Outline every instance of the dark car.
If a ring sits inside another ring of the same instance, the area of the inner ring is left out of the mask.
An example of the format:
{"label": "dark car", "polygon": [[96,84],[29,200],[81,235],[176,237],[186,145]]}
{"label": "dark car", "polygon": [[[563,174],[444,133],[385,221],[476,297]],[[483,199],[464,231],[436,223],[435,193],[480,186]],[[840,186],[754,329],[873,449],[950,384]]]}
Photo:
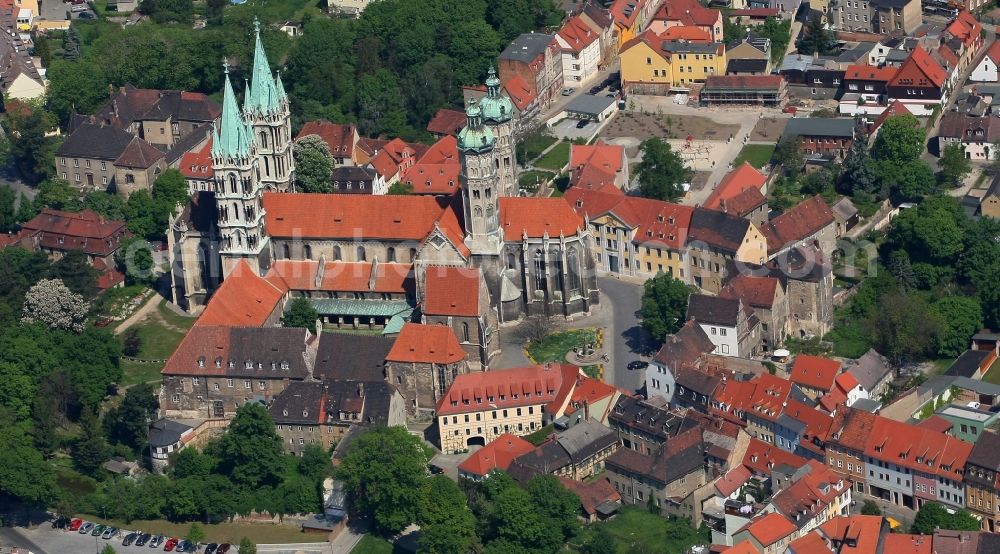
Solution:
{"label": "dark car", "polygon": [[216,554],[226,554],[230,551],[231,547],[232,546],[228,543],[224,543],[220,545],[216,551]]}
{"label": "dark car", "polygon": [[78,18],[81,19],[96,19],[96,15],[92,12],[83,12],[79,14]]}
{"label": "dark car", "polygon": [[128,534],[124,537],[122,542],[123,546],[129,546],[138,539],[140,535],[136,531]]}
{"label": "dark car", "polygon": [[52,528],[64,529],[68,527],[71,523],[71,519],[65,516],[61,516],[56,518],[52,521]]}
{"label": "dark car", "polygon": [[603,88],[603,86],[593,86],[589,91],[590,95],[595,95],[599,93]]}
{"label": "dark car", "polygon": [[631,362],[627,365],[627,369],[632,370],[637,370],[644,369],[649,366],[648,362],[637,360],[635,361]]}
{"label": "dark car", "polygon": [[576,128],[581,129],[585,127],[590,123],[589,120],[581,120],[577,123]]}
{"label": "dark car", "polygon": [[177,552],[187,552],[190,544],[186,539],[182,539],[177,542],[176,548],[175,548]]}
{"label": "dark car", "polygon": [[204,550],[204,554],[216,554],[218,548],[218,544],[216,543],[210,543],[206,545]]}
{"label": "dark car", "polygon": [[444,470],[442,467],[435,464],[428,464],[428,469],[430,473],[435,475],[444,474]]}
{"label": "dark car", "polygon": [[142,533],[136,538],[135,543],[136,546],[144,546],[153,536],[147,533]]}
{"label": "dark car", "polygon": [[91,533],[92,536],[101,536],[107,528],[107,526],[103,524],[97,524],[93,529]]}

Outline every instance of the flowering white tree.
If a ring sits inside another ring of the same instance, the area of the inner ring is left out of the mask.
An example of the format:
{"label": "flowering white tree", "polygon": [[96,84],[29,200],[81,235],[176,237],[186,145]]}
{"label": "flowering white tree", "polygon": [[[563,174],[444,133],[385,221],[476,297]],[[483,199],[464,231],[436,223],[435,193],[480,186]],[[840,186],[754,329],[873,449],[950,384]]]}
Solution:
{"label": "flowering white tree", "polygon": [[22,316],[22,322],[40,322],[50,327],[79,332],[83,330],[86,316],[89,309],[89,304],[82,296],[73,292],[60,279],[42,279],[30,288],[26,295]]}

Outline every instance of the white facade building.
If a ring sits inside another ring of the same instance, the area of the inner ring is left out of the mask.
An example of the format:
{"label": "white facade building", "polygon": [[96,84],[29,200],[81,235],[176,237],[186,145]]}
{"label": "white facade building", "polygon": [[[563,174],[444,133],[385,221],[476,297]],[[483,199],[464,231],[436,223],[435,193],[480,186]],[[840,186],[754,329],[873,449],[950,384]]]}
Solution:
{"label": "white facade building", "polygon": [[600,57],[600,36],[595,32],[577,15],[568,20],[556,35],[556,39],[562,50],[561,57],[564,79],[564,86],[569,87],[576,87],[587,82],[597,74]]}

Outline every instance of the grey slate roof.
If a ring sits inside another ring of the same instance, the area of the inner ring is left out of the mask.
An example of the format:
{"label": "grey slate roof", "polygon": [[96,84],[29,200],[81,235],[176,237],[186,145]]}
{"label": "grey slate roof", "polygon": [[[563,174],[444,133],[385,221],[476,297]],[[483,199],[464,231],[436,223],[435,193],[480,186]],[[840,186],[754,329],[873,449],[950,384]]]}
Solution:
{"label": "grey slate roof", "polygon": [[344,182],[348,181],[353,182],[372,182],[376,176],[375,170],[369,167],[353,166],[342,166],[333,169],[331,176],[331,181],[335,182],[339,181]]}
{"label": "grey slate roof", "polygon": [[[301,328],[272,328],[238,327],[230,329],[229,342],[229,358],[234,364],[226,371],[226,376],[235,376],[264,377],[281,372],[281,363],[287,363],[289,368],[282,373],[285,378],[301,380],[309,376],[310,372],[305,355],[308,331]],[[254,367],[247,369],[247,361]],[[211,359],[209,351],[205,357]]]}
{"label": "grey slate roof", "polygon": [[892,373],[892,369],[885,358],[873,349],[871,349],[860,357],[854,364],[849,366],[847,370],[861,385],[867,391],[873,390],[887,375]]}
{"label": "grey slate roof", "polygon": [[340,380],[347,379],[365,381],[380,381],[385,379],[384,362],[394,342],[394,338],[381,336],[365,336],[342,333],[322,333],[316,361],[315,376],[323,379]]}
{"label": "grey slate roof", "polygon": [[702,355],[713,351],[715,346],[701,327],[694,322],[688,321],[677,333],[667,336],[662,347],[654,357],[654,361],[670,368],[675,368],[680,365],[692,363]]}
{"label": "grey slate roof", "polygon": [[702,207],[695,207],[689,227],[688,244],[695,242],[702,242],[713,247],[734,252],[738,250],[751,224],[749,220],[727,213]]}
{"label": "grey slate roof", "polygon": [[703,324],[711,324],[735,327],[738,321],[740,309],[740,301],[736,299],[729,299],[699,294],[691,294],[688,301],[687,319],[694,319]]}
{"label": "grey slate roof", "polygon": [[991,431],[986,431],[980,435],[967,459],[968,463],[982,467],[989,468],[995,471],[1000,471],[1000,435]]}
{"label": "grey slate roof", "polygon": [[325,422],[325,414],[321,413],[326,385],[318,381],[293,381],[276,397],[268,408],[269,413],[276,424],[316,425],[321,422]]}
{"label": "grey slate roof", "polygon": [[58,157],[83,158],[113,161],[117,159],[133,139],[133,135],[119,128],[108,125],[102,125],[91,123],[83,123],[59,146],[54,155]]}
{"label": "grey slate roof", "polygon": [[548,47],[555,39],[554,35],[539,33],[524,33],[512,41],[504,50],[500,55],[499,59],[528,63],[544,53]]}
{"label": "grey slate roof", "polygon": [[687,420],[681,415],[653,405],[644,400],[622,394],[608,416],[609,421],[617,427],[623,427],[634,428],[663,441],[677,434],[683,430],[697,425],[696,422]]}
{"label": "grey slate roof", "polygon": [[384,381],[371,381],[339,380],[337,381],[328,381],[329,396],[327,406],[327,412],[334,415],[341,410],[350,411],[350,404],[363,393],[364,399],[364,409],[361,415],[360,423],[364,425],[387,426],[392,397],[396,394],[397,390],[395,386]]}
{"label": "grey slate roof", "polygon": [[582,94],[574,98],[565,108],[566,112],[580,113],[588,115],[596,116],[602,113],[610,107],[615,102],[615,98],[604,96],[599,96],[588,94]]}
{"label": "grey slate roof", "polygon": [[851,139],[854,135],[855,125],[853,118],[791,118],[785,128],[782,138],[792,138],[801,136],[838,137]]}
{"label": "grey slate roof", "polygon": [[976,373],[983,361],[990,355],[990,351],[978,350],[968,350],[961,355],[956,360],[945,373],[945,375],[953,376],[970,377]]}
{"label": "grey slate roof", "polygon": [[183,423],[174,420],[166,419],[161,419],[150,425],[148,440],[151,447],[164,447],[175,444],[180,440],[183,433],[191,429],[192,427]]}
{"label": "grey slate roof", "polygon": [[898,49],[892,49],[887,52],[886,57],[886,63],[901,63],[905,61],[909,56],[909,52],[904,50]]}
{"label": "grey slate roof", "polygon": [[761,73],[765,71],[767,67],[768,60],[760,59],[730,59],[727,64],[726,74],[741,73],[750,73],[752,72]]}
{"label": "grey slate roof", "polygon": [[562,432],[557,436],[556,441],[566,452],[569,457],[575,462],[581,462],[587,459],[617,442],[617,437],[611,429],[596,421],[589,419],[577,424]]}
{"label": "grey slate roof", "polygon": [[858,211],[848,197],[843,197],[830,208],[840,219],[847,220],[858,214]]}

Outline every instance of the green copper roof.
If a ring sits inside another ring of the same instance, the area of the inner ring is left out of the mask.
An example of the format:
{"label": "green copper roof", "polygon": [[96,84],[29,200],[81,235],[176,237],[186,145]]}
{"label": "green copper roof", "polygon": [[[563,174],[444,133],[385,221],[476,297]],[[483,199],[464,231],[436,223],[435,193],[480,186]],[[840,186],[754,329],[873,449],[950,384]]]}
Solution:
{"label": "green copper roof", "polygon": [[328,316],[359,316],[390,317],[402,314],[412,313],[413,309],[406,301],[396,300],[370,300],[348,299],[321,299],[308,299],[313,308],[321,315]]}
{"label": "green copper roof", "polygon": [[213,157],[234,159],[249,156],[252,149],[252,133],[242,118],[231,83],[229,76],[228,63],[224,63],[225,75],[223,107],[220,123],[214,130],[213,137],[212,153]]}
{"label": "green copper roof", "polygon": [[246,92],[245,110],[248,112],[267,113],[278,110],[283,92],[279,94],[279,89],[271,73],[268,61],[261,41],[259,21],[255,20],[255,48],[251,83]]}
{"label": "green copper roof", "polygon": [[276,81],[276,86],[279,100],[283,101],[287,100],[287,95],[285,91],[281,77],[281,73],[282,72],[278,71],[275,81]]}
{"label": "green copper roof", "polygon": [[513,105],[509,97],[500,91],[500,81],[497,77],[496,70],[491,66],[488,73],[488,77],[486,81],[487,91],[487,95],[480,101],[480,107],[483,119],[489,122],[493,122],[502,123],[510,120],[513,113]]}
{"label": "green copper roof", "polygon": [[480,109],[474,99],[469,101],[469,105],[466,111],[468,121],[466,126],[459,133],[457,141],[458,150],[462,151],[483,152],[490,150],[494,145],[495,139],[491,130],[483,125]]}

